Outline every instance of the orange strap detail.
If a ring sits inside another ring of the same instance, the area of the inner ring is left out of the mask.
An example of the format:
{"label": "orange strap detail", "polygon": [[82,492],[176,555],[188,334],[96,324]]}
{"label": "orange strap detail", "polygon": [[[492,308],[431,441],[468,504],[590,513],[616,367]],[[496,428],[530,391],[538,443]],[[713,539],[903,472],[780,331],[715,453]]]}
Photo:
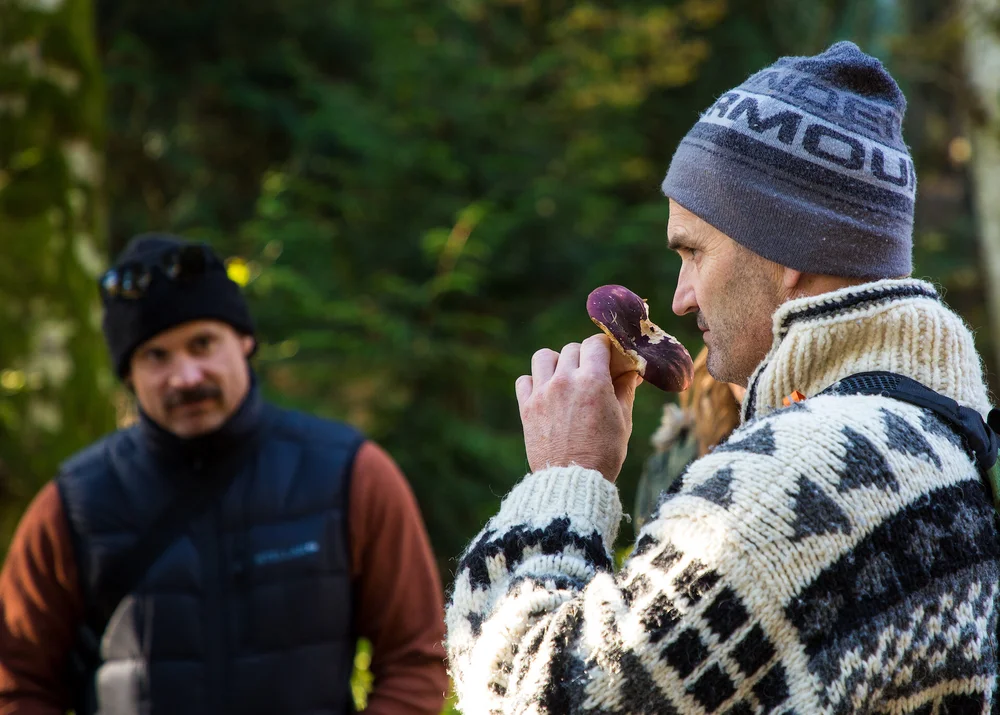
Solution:
{"label": "orange strap detail", "polygon": [[782,402],[785,407],[789,407],[794,403],[800,402],[806,399],[806,396],[798,390],[795,390],[788,396],[784,398]]}

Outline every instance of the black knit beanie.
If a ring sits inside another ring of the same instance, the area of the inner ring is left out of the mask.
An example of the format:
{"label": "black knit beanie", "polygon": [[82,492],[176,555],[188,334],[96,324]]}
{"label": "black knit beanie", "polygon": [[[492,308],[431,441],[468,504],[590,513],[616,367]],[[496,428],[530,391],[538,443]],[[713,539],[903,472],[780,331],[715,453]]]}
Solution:
{"label": "black knit beanie", "polygon": [[[229,278],[222,262],[207,245],[192,243],[175,236],[164,234],[145,234],[133,238],[116,260],[115,269],[122,271],[127,267],[139,266],[147,270],[150,280],[139,297],[128,298],[102,291],[102,299],[105,309],[102,327],[114,367],[122,379],[128,374],[132,355],[140,345],[164,331],[187,322],[198,320],[217,320],[228,324],[242,334],[254,336],[254,326],[247,304],[238,285]],[[203,272],[176,280],[170,278],[164,267],[166,261],[188,247],[201,247],[207,260]]]}

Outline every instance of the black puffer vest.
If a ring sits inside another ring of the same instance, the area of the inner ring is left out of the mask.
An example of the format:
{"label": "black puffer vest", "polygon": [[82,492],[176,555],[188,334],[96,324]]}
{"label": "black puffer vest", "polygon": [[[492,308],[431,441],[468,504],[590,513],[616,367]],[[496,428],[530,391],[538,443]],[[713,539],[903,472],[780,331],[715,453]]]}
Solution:
{"label": "black puffer vest", "polygon": [[194,440],[179,440],[145,418],[134,428],[117,432],[68,461],[58,484],[72,530],[88,620],[100,622],[102,586],[111,570],[189,480],[230,479],[228,487],[156,559],[129,596],[115,607],[100,647],[104,662],[94,675],[100,715],[184,713],[188,715],[342,713],[350,711],[350,678],[355,647],[347,519],[349,482],[353,459],[364,438],[351,427],[264,405],[254,387],[243,406],[219,432]]}

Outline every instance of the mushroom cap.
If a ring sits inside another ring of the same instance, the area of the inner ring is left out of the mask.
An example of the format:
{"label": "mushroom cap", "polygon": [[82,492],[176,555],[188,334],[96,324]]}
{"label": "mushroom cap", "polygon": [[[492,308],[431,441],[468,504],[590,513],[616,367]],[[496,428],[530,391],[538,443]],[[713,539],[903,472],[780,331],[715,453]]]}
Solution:
{"label": "mushroom cap", "polygon": [[590,292],[587,303],[588,313],[595,324],[610,337],[613,344],[627,358],[633,361],[635,368],[644,380],[667,392],[681,392],[689,387],[693,378],[693,362],[689,353],[681,343],[649,320],[647,303],[625,287],[618,285],[605,285]]}

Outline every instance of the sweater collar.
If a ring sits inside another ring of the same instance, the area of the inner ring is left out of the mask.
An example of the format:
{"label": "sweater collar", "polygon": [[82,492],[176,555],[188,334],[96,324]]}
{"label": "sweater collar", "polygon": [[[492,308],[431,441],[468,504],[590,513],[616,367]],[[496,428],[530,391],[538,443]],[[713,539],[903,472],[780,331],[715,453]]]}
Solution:
{"label": "sweater collar", "polygon": [[239,407],[220,428],[210,433],[191,438],[182,438],[163,428],[140,410],[139,421],[139,433],[143,442],[158,459],[171,464],[197,464],[212,463],[233,457],[255,443],[263,425],[263,404],[255,378],[251,372],[251,383],[248,393]]}
{"label": "sweater collar", "polygon": [[879,370],[905,375],[986,415],[990,407],[981,364],[971,333],[960,317],[944,305],[933,285],[916,279],[878,281],[787,302],[773,314],[773,342],[770,351],[751,377],[741,411],[744,422],[782,408],[784,398],[796,390],[810,398],[851,373]]}

